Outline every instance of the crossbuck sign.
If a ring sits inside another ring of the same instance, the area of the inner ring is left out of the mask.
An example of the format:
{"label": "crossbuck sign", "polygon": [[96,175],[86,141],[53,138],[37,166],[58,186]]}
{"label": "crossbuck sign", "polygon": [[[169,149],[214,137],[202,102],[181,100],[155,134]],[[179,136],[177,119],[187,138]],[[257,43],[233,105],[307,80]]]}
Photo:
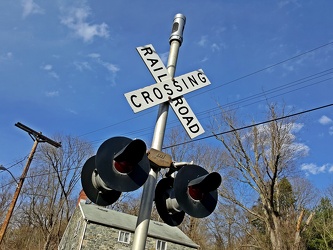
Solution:
{"label": "crossbuck sign", "polygon": [[195,71],[176,77],[172,79],[162,61],[151,44],[136,48],[142,59],[157,83],[125,94],[126,99],[135,113],[168,101],[191,139],[200,135],[205,131],[194,114],[183,96],[185,94],[206,86],[210,84],[210,82],[202,70]]}

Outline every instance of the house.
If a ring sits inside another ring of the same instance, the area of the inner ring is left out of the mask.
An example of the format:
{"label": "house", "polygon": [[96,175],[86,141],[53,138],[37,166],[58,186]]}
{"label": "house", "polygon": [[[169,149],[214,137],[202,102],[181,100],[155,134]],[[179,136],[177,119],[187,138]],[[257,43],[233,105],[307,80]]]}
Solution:
{"label": "house", "polygon": [[[83,249],[87,250],[100,249],[110,249],[123,250],[132,249],[135,227],[136,227],[137,217],[112,210],[92,204],[87,204],[83,201],[80,201],[71,218],[58,247],[58,250],[78,250]],[[150,220],[150,222],[145,249],[150,250],[192,250],[200,248],[177,227],[172,227],[166,224]]]}

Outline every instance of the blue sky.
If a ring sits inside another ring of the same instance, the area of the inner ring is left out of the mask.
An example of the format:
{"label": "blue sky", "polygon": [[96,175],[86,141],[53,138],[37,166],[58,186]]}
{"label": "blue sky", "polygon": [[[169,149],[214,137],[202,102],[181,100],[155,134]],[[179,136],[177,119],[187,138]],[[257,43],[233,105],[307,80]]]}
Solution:
{"label": "blue sky", "polygon": [[[56,0],[52,1],[30,0],[13,1],[3,0],[0,4],[0,122],[0,135],[1,141],[0,164],[9,167],[29,153],[33,142],[26,133],[14,126],[15,122],[20,122],[50,137],[58,133],[76,135],[92,142],[96,149],[105,140],[111,137],[121,135],[145,140],[148,146],[151,142],[158,108],[153,108],[134,114],[123,94],[150,85],[155,82],[134,48],[152,43],[162,59],[166,60],[169,50],[169,39],[173,17],[179,12],[187,17],[183,43],[179,53],[176,76],[202,68],[212,84],[185,96],[193,111],[209,135],[209,118],[219,103],[225,107],[236,109],[247,123],[265,121],[265,106],[268,101],[284,104],[294,113],[333,103],[332,93],[333,59],[332,1],[311,1],[285,0],[267,1],[249,0],[231,1],[222,0],[192,1],[74,1]],[[333,107],[328,107],[302,116],[295,131],[298,143],[307,151],[307,156],[299,161],[299,172],[322,190],[333,182],[333,162],[332,153],[333,131]],[[167,129],[181,125],[170,110]],[[20,165],[10,168],[17,177],[21,174]]]}

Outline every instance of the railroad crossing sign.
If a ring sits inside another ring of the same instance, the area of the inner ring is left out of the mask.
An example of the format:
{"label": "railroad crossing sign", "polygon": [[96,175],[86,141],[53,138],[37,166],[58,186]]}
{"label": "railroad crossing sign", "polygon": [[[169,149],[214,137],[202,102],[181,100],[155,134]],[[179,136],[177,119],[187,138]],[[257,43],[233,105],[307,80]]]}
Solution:
{"label": "railroad crossing sign", "polygon": [[137,90],[126,93],[125,96],[128,102],[135,113],[165,102],[169,101],[170,104],[178,118],[187,132],[191,139],[200,135],[205,132],[201,125],[183,96],[185,94],[206,86],[210,84],[210,82],[207,77],[201,69],[173,78],[169,74],[161,59],[156,52],[153,46],[150,44],[148,45],[136,48],[139,54],[142,59],[157,83]]}

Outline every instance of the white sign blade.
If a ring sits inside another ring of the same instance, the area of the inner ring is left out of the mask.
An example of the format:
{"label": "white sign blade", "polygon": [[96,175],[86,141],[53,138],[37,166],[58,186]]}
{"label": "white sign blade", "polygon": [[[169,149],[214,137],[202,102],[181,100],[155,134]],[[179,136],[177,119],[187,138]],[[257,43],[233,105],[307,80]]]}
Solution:
{"label": "white sign blade", "polygon": [[177,77],[173,79],[168,80],[148,86],[144,88],[126,93],[125,96],[128,102],[135,113],[146,109],[164,102],[169,101],[182,95],[188,93],[206,86],[211,84],[209,80],[201,69]]}
{"label": "white sign blade", "polygon": [[149,45],[138,47],[136,49],[142,59],[150,72],[152,75],[156,82],[161,82],[167,80],[172,78],[170,77],[167,69],[164,65],[161,59],[155,50],[153,46],[154,45],[149,44]]}
{"label": "white sign blade", "polygon": [[190,137],[192,139],[204,133],[205,132],[203,128],[193,112],[187,102],[183,96],[180,96],[170,102],[170,105],[173,109],[179,120],[182,124],[186,131]]}

